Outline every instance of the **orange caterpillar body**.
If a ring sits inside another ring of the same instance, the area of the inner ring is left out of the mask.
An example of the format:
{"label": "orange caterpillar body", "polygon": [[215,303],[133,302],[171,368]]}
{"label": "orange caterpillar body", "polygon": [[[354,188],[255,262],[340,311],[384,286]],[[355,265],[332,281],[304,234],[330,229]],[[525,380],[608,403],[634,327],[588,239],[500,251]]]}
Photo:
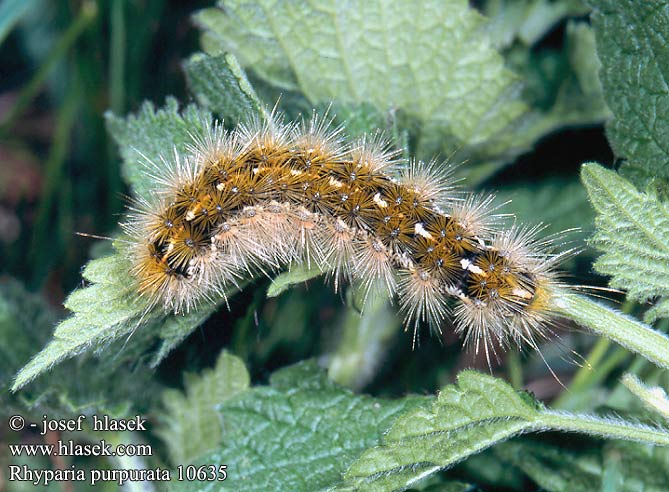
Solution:
{"label": "orange caterpillar body", "polygon": [[556,261],[533,237],[533,230],[514,228],[495,232],[485,214],[491,199],[454,199],[443,167],[415,162],[399,166],[395,155],[379,138],[364,138],[346,145],[339,129],[330,130],[326,121],[315,117],[309,124],[283,125],[273,121],[244,126],[227,133],[216,126],[184,156],[177,156],[167,175],[164,168],[154,174],[161,187],[152,201],[138,201],[125,229],[133,239],[132,260],[140,294],[176,313],[188,311],[202,300],[219,298],[242,277],[260,272],[275,271],[292,263],[313,263],[335,278],[335,288],[343,278],[369,288],[380,283],[397,299],[408,324],[416,328],[421,321],[438,328],[452,313],[456,328],[469,342],[482,343],[487,351],[494,341],[503,345],[527,343],[535,346],[535,335],[541,334],[551,313],[551,295],[556,282],[553,267]]}

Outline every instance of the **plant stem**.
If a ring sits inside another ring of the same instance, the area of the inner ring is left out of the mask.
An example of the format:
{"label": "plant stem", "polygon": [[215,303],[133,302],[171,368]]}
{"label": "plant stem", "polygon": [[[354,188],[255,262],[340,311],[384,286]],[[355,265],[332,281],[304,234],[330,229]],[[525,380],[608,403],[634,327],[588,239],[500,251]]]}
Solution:
{"label": "plant stem", "polygon": [[590,415],[565,413],[560,411],[546,410],[539,414],[538,418],[533,426],[537,430],[550,430],[582,433],[607,438],[617,438],[632,441],[636,441],[663,446],[669,446],[669,433],[664,429],[641,425],[610,418],[602,418]]}
{"label": "plant stem", "polygon": [[524,382],[523,373],[523,369],[520,358],[520,352],[513,350],[508,352],[506,359],[507,371],[511,385],[517,390],[522,390]]}
{"label": "plant stem", "polygon": [[[608,338],[599,338],[589,354],[584,365],[577,372],[570,385],[570,390],[577,392],[582,390],[590,386],[589,381],[593,379],[594,371],[599,365],[604,358],[609,348],[611,343]],[[621,310],[624,314],[629,314],[634,304],[634,302],[626,301]]]}
{"label": "plant stem", "polygon": [[665,391],[660,387],[653,387],[647,386],[643,383],[633,374],[627,373],[622,377],[622,382],[628,389],[631,392],[641,400],[647,408],[658,413],[669,420],[669,399]]}
{"label": "plant stem", "polygon": [[669,368],[669,338],[665,335],[640,322],[629,316],[591,300],[583,296],[560,290],[556,295],[555,306],[559,313],[596,333],[605,337],[636,353],[640,354],[660,367]]}

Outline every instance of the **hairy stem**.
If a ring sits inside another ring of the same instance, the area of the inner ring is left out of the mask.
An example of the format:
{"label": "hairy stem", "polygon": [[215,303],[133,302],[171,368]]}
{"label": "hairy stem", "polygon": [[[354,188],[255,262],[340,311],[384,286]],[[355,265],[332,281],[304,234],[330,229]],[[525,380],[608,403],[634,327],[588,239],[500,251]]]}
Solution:
{"label": "hairy stem", "polygon": [[557,411],[547,410],[540,413],[534,424],[536,430],[552,430],[566,432],[576,432],[604,438],[614,438],[633,441],[637,441],[662,446],[669,446],[669,434],[666,430],[610,418],[603,418],[590,415],[578,414],[573,414]]}
{"label": "hairy stem", "polygon": [[647,408],[663,416],[665,419],[669,420],[669,399],[665,391],[660,386],[652,387],[648,386],[643,383],[633,374],[627,373],[622,377],[622,382],[628,389],[631,392],[641,400]]}
{"label": "hairy stem", "polygon": [[614,309],[608,307],[582,296],[562,291],[554,304],[560,314],[589,329],[596,334],[601,335],[642,356],[659,366],[665,368],[669,368],[669,338],[664,334],[654,330],[649,326]]}

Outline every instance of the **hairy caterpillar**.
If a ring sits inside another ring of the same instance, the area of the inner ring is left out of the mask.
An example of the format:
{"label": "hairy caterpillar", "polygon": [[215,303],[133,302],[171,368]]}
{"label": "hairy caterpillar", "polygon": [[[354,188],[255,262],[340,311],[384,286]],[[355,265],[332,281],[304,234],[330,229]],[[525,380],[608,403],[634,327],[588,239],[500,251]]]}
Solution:
{"label": "hairy caterpillar", "polygon": [[139,294],[175,313],[187,312],[203,300],[221,298],[226,289],[243,277],[297,263],[313,263],[333,277],[336,289],[341,280],[362,284],[368,290],[379,283],[398,300],[408,327],[425,323],[438,330],[446,317],[453,317],[457,331],[478,348],[482,344],[486,352],[496,344],[536,344],[535,337],[545,335],[546,324],[553,312],[552,299],[558,283],[554,267],[561,255],[553,255],[535,237],[536,229],[513,227],[497,230],[489,212],[490,197],[454,197],[448,169],[433,163],[401,163],[381,137],[371,135],[346,144],[342,128],[332,128],[329,119],[315,116],[308,122],[284,124],[273,115],[268,120],[242,125],[230,132],[215,124],[206,136],[198,137],[186,155],[175,154],[172,164],[149,171],[160,186],[151,200],[137,199],[124,228],[131,238],[132,275],[137,279]]}

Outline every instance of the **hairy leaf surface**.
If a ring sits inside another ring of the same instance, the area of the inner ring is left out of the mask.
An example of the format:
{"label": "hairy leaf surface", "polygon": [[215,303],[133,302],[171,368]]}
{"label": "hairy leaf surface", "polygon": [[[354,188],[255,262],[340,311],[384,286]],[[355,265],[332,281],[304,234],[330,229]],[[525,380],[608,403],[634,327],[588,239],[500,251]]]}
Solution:
{"label": "hairy leaf surface", "polygon": [[[18,282],[7,279],[0,282],[0,390],[0,412],[23,412],[34,409],[39,415],[48,413],[50,417],[70,417],[75,412],[98,412],[121,416],[133,406],[133,397],[138,406],[145,408],[151,403],[158,389],[158,383],[152,380],[150,372],[127,363],[123,357],[116,361],[101,360],[91,354],[70,361],[55,369],[50,378],[45,378],[20,393],[13,394],[9,392],[13,376],[48,339],[52,332],[54,323],[57,319],[56,314],[42,297],[27,292]],[[120,385],[113,383],[118,379],[124,380],[126,384]]]}
{"label": "hairy leaf surface", "polygon": [[669,17],[669,4],[663,0],[588,0],[593,9],[592,22],[597,36],[597,51],[603,67],[600,74],[606,99],[615,117],[607,126],[609,139],[616,155],[626,160],[620,171],[641,188],[652,182],[665,188],[669,185],[669,120],[666,116],[669,112]]}
{"label": "hairy leaf surface", "polygon": [[331,489],[339,492],[358,490],[372,491],[405,490],[427,477],[491,446],[523,432],[552,430],[583,432],[595,435],[635,440],[656,439],[669,446],[669,435],[664,430],[645,427],[611,419],[554,412],[545,408],[528,394],[518,393],[503,380],[472,371],[463,371],[458,376],[458,384],[444,387],[431,408],[420,408],[402,415],[385,435],[382,445],[369,449],[358,458],[345,473],[343,483]]}
{"label": "hairy leaf surface", "polygon": [[224,401],[219,410],[222,426],[220,451],[198,459],[203,463],[228,464],[229,478],[223,483],[173,483],[173,490],[195,490],[202,491],[225,490],[265,491],[270,490],[314,491],[338,481],[343,471],[363,450],[379,443],[382,435],[399,415],[414,408],[423,406],[431,400],[423,397],[409,397],[393,401],[357,395],[332,383],[313,362],[305,362],[273,374],[269,386],[259,386]]}
{"label": "hairy leaf surface", "polygon": [[612,287],[626,290],[629,297],[634,300],[645,302],[657,297],[659,301],[646,315],[647,322],[651,322],[660,317],[669,317],[669,304],[666,299],[669,294],[669,208],[652,193],[640,193],[631,183],[614,172],[595,164],[585,164],[582,169],[582,178],[593,206],[597,212],[596,224],[597,230],[591,242],[604,253],[594,265],[598,272],[612,277],[610,283]]}
{"label": "hairy leaf surface", "polygon": [[267,109],[258,97],[234,55],[228,53],[213,57],[203,53],[196,53],[185,62],[184,67],[190,88],[201,106],[215,113],[226,121],[238,122],[248,120],[253,114],[261,114]]}
{"label": "hairy leaf surface", "polygon": [[[608,113],[599,95],[584,95],[579,84],[574,84],[573,75],[594,58],[594,50],[578,51],[567,45],[571,65],[560,68],[564,84],[552,92],[553,106],[548,108],[537,107],[527,89],[527,82],[513,73],[494,47],[498,30],[464,0],[421,2],[418,9],[407,8],[405,3],[380,0],[350,4],[332,1],[286,3],[267,0],[257,2],[235,1],[221,2],[220,8],[205,9],[196,16],[196,21],[204,29],[203,48],[211,53],[233,52],[244,67],[281,93],[287,91],[302,93],[311,104],[371,104],[382,114],[399,110],[402,127],[412,129],[419,157],[428,158],[439,152],[457,161],[468,160],[467,171],[473,181],[480,181],[520,154],[529,150],[540,137],[562,126],[600,121]],[[537,12],[523,11],[522,16],[529,16],[527,30],[541,31],[548,28],[538,20],[548,10],[557,19],[568,14],[583,11],[583,6],[571,5],[566,9],[543,5]]]}
{"label": "hairy leaf surface", "polygon": [[155,190],[156,184],[149,174],[147,163],[161,164],[163,159],[169,162],[173,159],[174,150],[183,155],[187,145],[193,143],[192,135],[197,135],[210,125],[211,119],[210,113],[193,105],[189,105],[180,112],[177,100],[173,98],[167,98],[165,106],[157,110],[151,102],[145,102],[137,113],[123,118],[109,112],[105,114],[108,130],[118,145],[123,161],[122,172],[125,179],[132,189],[135,196],[147,198],[150,192]]}
{"label": "hairy leaf surface", "polygon": [[[160,346],[147,363],[155,367],[175,346],[206,320],[217,306],[210,304],[202,304],[199,309],[184,315],[165,314],[160,307],[150,309],[146,299],[138,296],[136,282],[130,273],[131,263],[122,252],[110,256],[90,261],[85,268],[81,276],[91,284],[71,292],[64,304],[73,314],[56,326],[52,340],[18,372],[11,390],[16,391],[39,375],[66,359],[102,348],[117,340],[127,337],[129,345],[137,347],[133,352],[137,358],[158,339]],[[126,352],[132,349],[123,347]]]}

